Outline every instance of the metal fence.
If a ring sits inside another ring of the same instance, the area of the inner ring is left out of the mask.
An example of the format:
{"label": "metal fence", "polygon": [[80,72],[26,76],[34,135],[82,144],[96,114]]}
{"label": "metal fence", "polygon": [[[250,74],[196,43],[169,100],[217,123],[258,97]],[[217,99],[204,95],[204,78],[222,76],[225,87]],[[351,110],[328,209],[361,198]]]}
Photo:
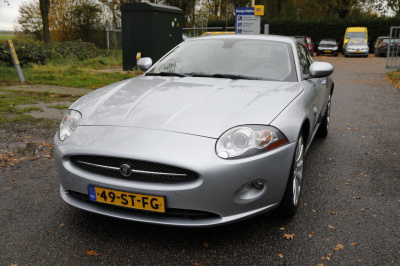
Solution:
{"label": "metal fence", "polygon": [[400,55],[399,57],[400,49],[400,26],[392,26],[391,28],[388,48],[387,55],[386,68],[389,69],[400,69]]}
{"label": "metal fence", "polygon": [[107,33],[107,50],[110,56],[112,56],[116,58],[117,59],[121,59],[122,61],[122,30],[120,29],[111,29],[106,31]]}

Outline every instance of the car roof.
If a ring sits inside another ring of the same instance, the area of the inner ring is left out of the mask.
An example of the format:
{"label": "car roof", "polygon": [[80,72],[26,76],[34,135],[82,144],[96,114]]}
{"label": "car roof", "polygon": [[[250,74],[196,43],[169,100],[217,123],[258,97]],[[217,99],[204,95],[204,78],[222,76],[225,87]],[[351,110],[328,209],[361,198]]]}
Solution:
{"label": "car roof", "polygon": [[336,40],[334,39],[321,39],[321,41],[335,41],[336,43]]}
{"label": "car roof", "polygon": [[[266,40],[284,42],[292,44],[294,44],[298,42],[295,38],[290,36],[270,35],[261,35],[263,34],[258,35],[254,35],[236,34],[225,34],[220,35],[211,35],[207,36],[207,40],[214,39],[238,39],[259,40]],[[192,38],[187,41],[193,41],[204,40],[204,38],[203,38],[197,37],[199,38]]]}

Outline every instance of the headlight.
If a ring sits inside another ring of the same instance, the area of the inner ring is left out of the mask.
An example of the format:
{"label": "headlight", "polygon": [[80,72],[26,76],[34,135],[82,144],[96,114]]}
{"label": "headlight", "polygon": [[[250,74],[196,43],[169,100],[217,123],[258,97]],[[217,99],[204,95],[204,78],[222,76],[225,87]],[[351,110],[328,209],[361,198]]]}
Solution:
{"label": "headlight", "polygon": [[249,126],[239,126],[226,131],[218,140],[216,144],[216,153],[221,158],[227,159],[241,156],[242,157],[258,154],[278,147],[288,143],[287,139],[280,131],[275,128],[270,126],[251,125]]}
{"label": "headlight", "polygon": [[322,47],[318,47],[318,50],[322,50],[323,48]]}
{"label": "headlight", "polygon": [[69,109],[64,115],[62,119],[60,124],[59,135],[59,139],[62,141],[66,139],[70,136],[72,135],[72,134],[78,126],[81,120],[82,116],[80,112],[73,110]]}
{"label": "headlight", "polygon": [[333,50],[337,50],[338,48],[339,47],[334,47]]}

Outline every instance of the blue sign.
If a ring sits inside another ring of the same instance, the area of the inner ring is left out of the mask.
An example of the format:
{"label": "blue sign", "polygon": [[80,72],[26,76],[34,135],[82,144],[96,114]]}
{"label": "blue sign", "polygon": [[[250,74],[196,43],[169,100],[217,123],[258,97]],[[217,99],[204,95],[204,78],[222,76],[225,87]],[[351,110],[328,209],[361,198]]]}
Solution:
{"label": "blue sign", "polygon": [[260,34],[261,16],[255,16],[254,13],[254,7],[238,7],[240,8],[236,8],[235,19],[235,33],[238,34]]}

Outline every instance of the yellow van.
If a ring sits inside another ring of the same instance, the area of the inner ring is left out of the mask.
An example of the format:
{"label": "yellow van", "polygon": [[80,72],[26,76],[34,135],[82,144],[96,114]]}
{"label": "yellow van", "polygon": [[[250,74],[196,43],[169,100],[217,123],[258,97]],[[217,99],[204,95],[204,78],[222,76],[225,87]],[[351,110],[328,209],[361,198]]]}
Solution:
{"label": "yellow van", "polygon": [[235,32],[233,31],[226,31],[224,32],[206,32],[201,35],[202,36],[216,35],[225,34],[235,34]]}
{"label": "yellow van", "polygon": [[366,27],[348,27],[346,30],[345,37],[344,35],[343,48],[344,48],[350,38],[362,38],[366,40],[366,43],[368,43],[368,32]]}

